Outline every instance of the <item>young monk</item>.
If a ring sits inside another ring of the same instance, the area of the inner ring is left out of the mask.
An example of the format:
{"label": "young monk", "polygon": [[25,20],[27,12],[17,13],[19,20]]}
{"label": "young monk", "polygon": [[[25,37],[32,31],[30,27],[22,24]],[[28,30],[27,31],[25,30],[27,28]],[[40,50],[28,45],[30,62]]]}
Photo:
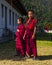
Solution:
{"label": "young monk", "polygon": [[26,30],[24,34],[23,39],[25,39],[26,45],[26,54],[28,57],[29,59],[32,54],[33,54],[34,57],[33,58],[34,60],[37,59],[37,54],[36,41],[36,32],[37,20],[38,19],[34,18],[34,11],[33,10],[29,10],[28,13],[28,17],[27,21],[25,25]]}
{"label": "young monk", "polygon": [[25,26],[23,24],[23,18],[19,17],[21,18],[18,18],[17,23],[18,25],[16,33],[16,52],[18,56],[19,54],[21,58],[22,57],[24,56],[24,45],[23,47],[24,44],[23,37],[25,30]]}

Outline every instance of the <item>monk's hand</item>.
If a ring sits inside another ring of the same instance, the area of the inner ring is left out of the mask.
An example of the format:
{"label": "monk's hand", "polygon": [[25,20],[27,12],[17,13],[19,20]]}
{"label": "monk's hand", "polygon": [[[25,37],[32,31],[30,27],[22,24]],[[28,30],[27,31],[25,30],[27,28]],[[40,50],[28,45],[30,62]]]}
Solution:
{"label": "monk's hand", "polygon": [[32,39],[36,38],[35,37],[35,35],[32,35]]}
{"label": "monk's hand", "polygon": [[26,30],[23,37],[24,41],[25,40],[26,32]]}
{"label": "monk's hand", "polygon": [[24,41],[25,39],[25,34],[23,37]]}
{"label": "monk's hand", "polygon": [[17,32],[19,32],[19,29],[17,29]]}

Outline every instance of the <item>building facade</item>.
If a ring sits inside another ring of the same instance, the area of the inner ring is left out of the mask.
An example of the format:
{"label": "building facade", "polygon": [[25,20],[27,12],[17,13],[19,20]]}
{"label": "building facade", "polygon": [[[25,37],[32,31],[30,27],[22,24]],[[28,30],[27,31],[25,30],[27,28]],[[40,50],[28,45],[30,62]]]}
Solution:
{"label": "building facade", "polygon": [[[0,37],[2,37],[3,32],[6,28],[12,30],[10,31],[15,32],[16,31],[17,23],[17,18],[21,16],[21,13],[15,9],[18,7],[14,8],[12,5],[12,2],[11,1],[13,0],[7,0],[11,2],[11,5],[10,3],[9,3],[5,0],[0,0]],[[19,4],[19,6],[20,6],[20,5]]]}

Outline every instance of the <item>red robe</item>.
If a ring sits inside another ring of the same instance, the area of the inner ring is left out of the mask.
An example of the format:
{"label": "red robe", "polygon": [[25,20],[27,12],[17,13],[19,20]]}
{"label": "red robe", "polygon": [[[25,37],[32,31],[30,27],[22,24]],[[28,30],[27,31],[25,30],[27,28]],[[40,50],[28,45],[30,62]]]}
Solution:
{"label": "red robe", "polygon": [[16,50],[17,54],[19,51],[22,55],[23,57],[24,53],[24,44],[23,37],[25,30],[25,26],[22,24],[21,24],[16,28],[19,29],[19,32],[16,31]]}
{"label": "red robe", "polygon": [[[26,38],[25,36],[26,44],[26,54],[27,52],[30,56],[32,54],[36,57],[37,56],[37,52],[36,43],[36,38],[34,39],[32,39],[33,31],[34,33],[34,28],[37,24],[37,19],[33,19],[35,18],[31,19],[30,22],[28,19],[25,26],[26,28]],[[29,22],[29,23],[28,24],[28,22]]]}

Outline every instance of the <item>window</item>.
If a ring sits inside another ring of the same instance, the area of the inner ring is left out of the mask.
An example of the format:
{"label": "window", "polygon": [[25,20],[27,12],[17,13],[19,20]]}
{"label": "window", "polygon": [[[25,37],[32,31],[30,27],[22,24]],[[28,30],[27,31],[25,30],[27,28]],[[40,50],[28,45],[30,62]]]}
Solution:
{"label": "window", "polygon": [[11,25],[11,10],[9,10],[9,25]]}
{"label": "window", "polygon": [[17,18],[18,18],[16,13],[15,16],[15,25],[17,25]]}
{"label": "window", "polygon": [[14,27],[14,12],[12,12],[12,23]]}
{"label": "window", "polygon": [[5,5],[5,28],[7,28],[7,7]]}
{"label": "window", "polygon": [[1,4],[1,8],[2,18],[4,17],[4,6],[5,5]]}

